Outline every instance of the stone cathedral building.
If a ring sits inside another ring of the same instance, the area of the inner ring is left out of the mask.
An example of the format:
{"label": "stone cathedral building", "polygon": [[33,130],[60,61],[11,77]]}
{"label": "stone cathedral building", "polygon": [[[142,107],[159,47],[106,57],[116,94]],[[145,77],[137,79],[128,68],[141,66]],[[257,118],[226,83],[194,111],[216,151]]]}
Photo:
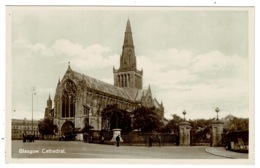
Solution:
{"label": "stone cathedral building", "polygon": [[102,124],[101,111],[108,105],[117,104],[117,107],[131,112],[139,106],[151,107],[155,107],[162,120],[164,117],[164,108],[162,103],[160,103],[154,98],[150,86],[143,90],[143,70],[137,70],[137,63],[130,22],[128,18],[126,27],[124,40],[122,50],[122,54],[120,57],[120,67],[117,69],[113,68],[114,78],[114,85],[109,84],[94,78],[90,77],[79,72],[74,71],[69,64],[67,70],[62,79],[58,81],[55,94],[53,108],[52,105],[52,101],[50,97],[47,101],[47,106],[45,110],[45,117],[51,117],[55,125],[57,125],[59,135],[63,134],[65,129],[70,128],[83,129],[86,123],[94,127],[93,130],[102,130]]}

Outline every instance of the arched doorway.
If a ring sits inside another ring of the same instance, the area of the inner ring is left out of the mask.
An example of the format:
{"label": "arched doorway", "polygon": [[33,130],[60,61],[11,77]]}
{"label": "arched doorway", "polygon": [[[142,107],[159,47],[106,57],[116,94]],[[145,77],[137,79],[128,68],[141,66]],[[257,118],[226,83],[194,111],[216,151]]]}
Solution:
{"label": "arched doorway", "polygon": [[71,121],[67,121],[62,125],[61,130],[62,135],[70,135],[74,133],[74,128],[75,128],[73,123]]}

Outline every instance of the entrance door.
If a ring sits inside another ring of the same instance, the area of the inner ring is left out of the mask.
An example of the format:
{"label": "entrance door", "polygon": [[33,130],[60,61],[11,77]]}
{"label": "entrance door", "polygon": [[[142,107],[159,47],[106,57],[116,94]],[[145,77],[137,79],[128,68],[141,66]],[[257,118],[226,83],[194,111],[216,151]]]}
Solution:
{"label": "entrance door", "polygon": [[70,135],[74,134],[74,128],[75,128],[73,123],[70,121],[66,121],[62,126],[61,131],[63,136],[64,135]]}

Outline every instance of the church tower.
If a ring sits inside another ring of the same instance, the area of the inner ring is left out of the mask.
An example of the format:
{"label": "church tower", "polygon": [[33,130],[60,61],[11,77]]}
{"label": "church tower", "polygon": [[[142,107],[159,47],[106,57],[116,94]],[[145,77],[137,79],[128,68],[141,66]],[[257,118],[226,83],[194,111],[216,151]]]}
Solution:
{"label": "church tower", "polygon": [[114,78],[114,85],[120,87],[133,88],[142,89],[142,79],[143,71],[141,71],[137,70],[136,61],[136,59],[134,47],[132,33],[131,29],[130,20],[128,19],[126,27],[124,40],[122,49],[122,53],[120,57],[120,66],[118,70],[115,70],[115,68],[113,68]]}
{"label": "church tower", "polygon": [[52,101],[49,93],[49,97],[47,101],[47,107],[45,109],[45,118],[51,118],[52,116],[51,112],[52,110]]}
{"label": "church tower", "polygon": [[49,95],[49,99],[47,101],[47,107],[50,111],[52,108],[52,101],[50,97],[50,93]]}

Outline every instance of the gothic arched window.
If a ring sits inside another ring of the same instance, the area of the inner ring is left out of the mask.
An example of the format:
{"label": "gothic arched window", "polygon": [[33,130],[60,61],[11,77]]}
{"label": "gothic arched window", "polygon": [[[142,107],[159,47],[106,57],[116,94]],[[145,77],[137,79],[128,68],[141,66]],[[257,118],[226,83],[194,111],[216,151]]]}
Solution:
{"label": "gothic arched window", "polygon": [[75,83],[70,80],[68,80],[64,85],[64,87],[62,97],[62,118],[74,117],[75,115],[75,111],[76,95],[76,91],[77,89]]}

